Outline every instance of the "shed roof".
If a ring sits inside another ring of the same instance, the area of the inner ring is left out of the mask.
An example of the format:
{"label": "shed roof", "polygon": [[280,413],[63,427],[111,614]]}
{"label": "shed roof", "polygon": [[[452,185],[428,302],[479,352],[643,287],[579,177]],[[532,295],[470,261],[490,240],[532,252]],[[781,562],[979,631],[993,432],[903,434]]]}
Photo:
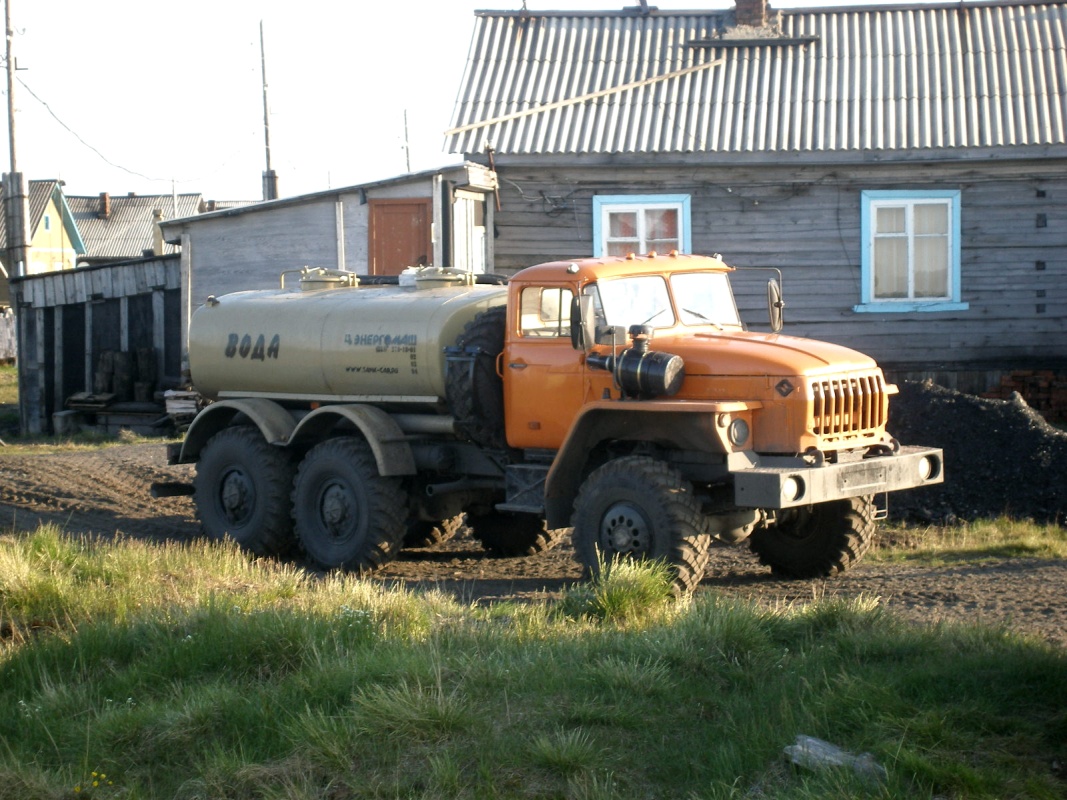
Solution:
{"label": "shed roof", "polygon": [[[138,258],[153,247],[153,228],[158,210],[163,220],[192,215],[198,212],[202,198],[200,194],[158,195],[139,195],[133,194],[112,196],[105,193],[97,196],[68,196],[67,201],[86,247],[86,258],[115,260]],[[165,244],[165,252],[175,252],[173,247]]]}
{"label": "shed roof", "polygon": [[[995,155],[1018,155],[1018,148],[1067,145],[1067,3],[957,3],[940,5],[832,7],[778,11],[774,27],[759,30],[760,40],[729,32],[733,11],[510,12],[478,11],[469,56],[446,145],[451,152],[478,153],[490,145],[500,154],[699,153],[703,154],[846,153],[964,148],[999,148]],[[579,103],[574,98],[600,93]]]}

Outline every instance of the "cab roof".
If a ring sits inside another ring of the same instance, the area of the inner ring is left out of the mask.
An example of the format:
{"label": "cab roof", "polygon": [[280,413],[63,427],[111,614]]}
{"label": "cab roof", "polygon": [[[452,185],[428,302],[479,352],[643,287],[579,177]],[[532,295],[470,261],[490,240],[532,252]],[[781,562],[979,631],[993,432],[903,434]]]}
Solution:
{"label": "cab roof", "polygon": [[644,274],[658,274],[674,272],[711,271],[721,272],[734,271],[720,257],[682,254],[673,251],[668,254],[629,255],[624,257],[613,256],[548,262],[528,267],[515,274],[508,282],[541,282],[566,280],[572,281],[576,278],[582,283],[603,279]]}

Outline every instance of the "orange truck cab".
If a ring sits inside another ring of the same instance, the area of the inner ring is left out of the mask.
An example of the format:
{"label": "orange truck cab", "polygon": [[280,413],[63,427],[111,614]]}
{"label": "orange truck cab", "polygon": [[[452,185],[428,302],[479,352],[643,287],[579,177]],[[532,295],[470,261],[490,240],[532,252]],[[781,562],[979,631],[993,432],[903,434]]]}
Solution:
{"label": "orange truck cab", "polygon": [[[866,549],[878,510],[872,496],[943,480],[941,451],[901,446],[886,433],[890,394],[895,393],[872,358],[839,345],[744,329],[728,282],[732,269],[718,258],[673,254],[553,262],[524,269],[510,279],[504,348],[498,363],[503,385],[507,445],[526,451],[544,450],[553,454],[545,485],[545,511],[550,529],[574,524],[576,545],[593,568],[597,553],[644,552],[648,545],[629,538],[631,526],[649,527],[651,514],[627,499],[605,508],[582,489],[601,470],[620,475],[619,458],[635,470],[669,470],[669,492],[683,486],[693,511],[716,536],[734,540],[747,538],[771,566],[786,574],[811,575],[844,569]],[[772,315],[781,309],[780,295],[772,292]]]}

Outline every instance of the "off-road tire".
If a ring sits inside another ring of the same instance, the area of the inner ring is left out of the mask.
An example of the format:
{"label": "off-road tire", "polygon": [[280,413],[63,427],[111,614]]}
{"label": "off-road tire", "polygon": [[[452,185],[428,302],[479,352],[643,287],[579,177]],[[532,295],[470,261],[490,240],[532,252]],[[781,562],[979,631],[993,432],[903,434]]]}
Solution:
{"label": "off-road tire", "polygon": [[405,533],[408,514],[408,498],[398,478],[380,476],[370,445],[360,438],[345,437],[327,440],[310,450],[299,467],[292,492],[293,521],[296,538],[309,563],[321,569],[370,572],[393,560],[399,551]]}
{"label": "off-road tire", "polygon": [[597,576],[601,568],[620,558],[640,560],[661,560],[669,566],[673,574],[673,587],[676,594],[693,590],[703,577],[709,558],[710,537],[706,530],[700,502],[694,495],[691,485],[683,480],[679,472],[663,462],[646,456],[627,456],[610,461],[594,471],[583,484],[575,503],[573,539],[577,557],[589,577]]}
{"label": "off-road tire", "polygon": [[480,313],[466,325],[456,341],[456,348],[473,355],[473,366],[461,361],[449,363],[446,379],[446,400],[455,420],[457,431],[465,438],[490,449],[504,449],[506,445],[503,388],[503,382],[497,372],[497,360],[504,346],[506,306],[495,306]]}
{"label": "off-road tire", "polygon": [[497,556],[508,557],[531,556],[552,549],[565,537],[569,529],[547,529],[544,520],[532,514],[515,514],[504,512],[495,512],[487,515],[468,518],[473,536],[480,541],[484,549]]}
{"label": "off-road tire", "polygon": [[409,523],[402,543],[405,548],[419,548],[430,547],[453,539],[466,523],[466,515],[460,514],[452,518],[436,521],[417,520]]}
{"label": "off-road tire", "polygon": [[258,430],[251,426],[237,426],[222,429],[208,440],[198,461],[194,481],[194,501],[205,536],[214,540],[233,539],[244,549],[254,554],[264,556],[285,554],[292,550],[294,542],[289,499],[295,468],[289,453],[266,442]]}
{"label": "off-road tire", "polygon": [[773,573],[783,577],[805,579],[828,577],[845,571],[858,562],[871,546],[876,530],[872,497],[867,496],[838,500],[801,508],[780,511],[775,525],[757,528],[749,539],[750,548]]}

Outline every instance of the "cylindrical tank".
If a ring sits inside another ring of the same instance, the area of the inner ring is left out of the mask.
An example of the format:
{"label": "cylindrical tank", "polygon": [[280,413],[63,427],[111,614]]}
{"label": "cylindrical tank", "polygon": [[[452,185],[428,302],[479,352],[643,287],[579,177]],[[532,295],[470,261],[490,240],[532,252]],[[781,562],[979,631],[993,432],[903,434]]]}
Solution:
{"label": "cylindrical tank", "polygon": [[189,359],[193,383],[199,392],[209,398],[262,396],[282,400],[426,403],[445,399],[445,347],[452,346],[467,322],[489,307],[507,303],[505,286],[465,285],[434,288],[435,282],[423,282],[421,286],[367,286],[304,292],[296,290],[247,291],[212,298],[192,315],[189,336]]}

